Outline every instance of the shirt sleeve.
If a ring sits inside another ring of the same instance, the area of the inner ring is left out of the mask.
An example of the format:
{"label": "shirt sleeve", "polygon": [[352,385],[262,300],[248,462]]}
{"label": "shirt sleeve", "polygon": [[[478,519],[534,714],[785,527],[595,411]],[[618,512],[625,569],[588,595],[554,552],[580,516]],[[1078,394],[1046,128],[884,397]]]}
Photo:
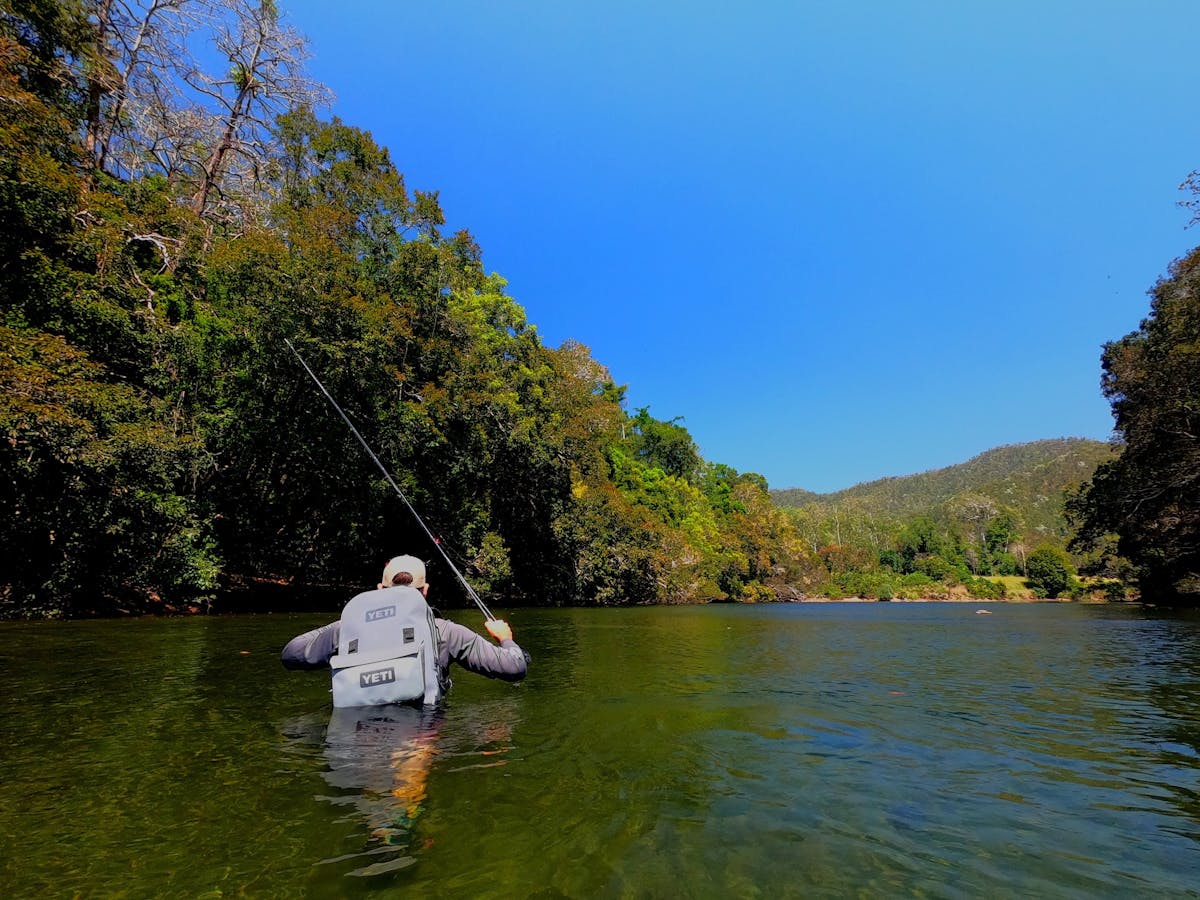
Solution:
{"label": "shirt sleeve", "polygon": [[296,670],[303,669],[317,669],[326,667],[337,648],[340,629],[340,620],[302,634],[289,641],[282,651],[281,660],[285,668]]}
{"label": "shirt sleeve", "polygon": [[519,681],[525,677],[527,669],[526,655],[514,640],[505,640],[498,646],[465,626],[442,619],[437,619],[436,623],[444,650],[448,653],[448,660],[455,662],[470,672],[511,682]]}

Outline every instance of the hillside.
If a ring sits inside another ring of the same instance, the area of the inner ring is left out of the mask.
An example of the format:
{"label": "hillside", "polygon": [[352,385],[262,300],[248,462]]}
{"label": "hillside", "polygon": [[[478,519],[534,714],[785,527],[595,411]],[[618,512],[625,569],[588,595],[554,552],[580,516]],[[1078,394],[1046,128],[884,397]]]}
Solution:
{"label": "hillside", "polygon": [[781,507],[805,508],[816,505],[851,508],[866,515],[890,519],[902,519],[920,515],[936,515],[951,498],[968,493],[981,494],[1017,511],[1029,530],[1043,534],[1063,534],[1065,529],[1062,510],[1063,490],[1090,478],[1097,465],[1114,452],[1108,443],[1076,438],[1064,438],[997,447],[960,464],[909,476],[891,477],[861,484],[834,493],[818,494],[800,489],[772,490],[772,500]]}

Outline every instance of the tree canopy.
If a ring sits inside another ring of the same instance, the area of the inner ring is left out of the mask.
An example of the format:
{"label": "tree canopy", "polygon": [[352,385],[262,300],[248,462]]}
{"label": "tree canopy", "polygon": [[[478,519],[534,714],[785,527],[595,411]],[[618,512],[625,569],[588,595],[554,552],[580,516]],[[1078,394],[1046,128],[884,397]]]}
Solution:
{"label": "tree canopy", "polygon": [[[681,420],[625,411],[624,390],[580,342],[547,348],[500,275],[483,271],[480,248],[467,230],[447,234],[437,191],[411,189],[386,149],[361,128],[318,114],[327,91],[304,74],[305,42],[287,27],[274,3],[245,0],[7,0],[0,15],[0,279],[0,467],[0,543],[7,558],[23,560],[0,584],[0,615],[61,615],[199,608],[238,584],[330,586],[340,591],[370,583],[381,560],[404,549],[437,560],[424,535],[302,373],[282,341],[291,338],[397,478],[444,548],[479,588],[513,602],[556,605],[770,599],[786,594],[813,562],[786,516],[771,505],[762,477],[703,460]],[[217,55],[198,61],[189,51],[207,40]],[[452,579],[446,576],[440,602],[454,603]]]}
{"label": "tree canopy", "polygon": [[513,603],[552,605],[772,600],[822,592],[830,596],[998,596],[1004,585],[987,577],[1027,574],[1038,550],[1066,543],[1061,490],[1097,472],[1072,505],[1080,520],[1079,558],[1128,558],[1149,590],[1179,597],[1197,591],[1197,451],[1192,420],[1197,392],[1196,256],[1181,261],[1155,290],[1151,314],[1139,331],[1105,348],[1105,385],[1126,447],[1118,460],[1096,442],[1062,441],[999,449],[951,470],[860,486],[830,497],[793,492],[794,510],[776,507],[763,476],[704,459],[681,418],[626,410],[625,390],[581,342],[548,348],[499,273],[484,271],[481,248],[468,230],[449,231],[437,190],[411,187],[389,152],[360,127],[321,114],[330,92],[306,74],[307,45],[269,0],[0,0],[0,548],[12,565],[0,583],[0,617],[200,609],[221,596],[229,609],[249,600],[231,588],[269,585],[350,591],[372,582],[382,560],[402,550],[430,558],[446,604],[457,601],[427,538],[299,368],[283,342],[290,338],[389,467],[444,549],[480,590]]}
{"label": "tree canopy", "polygon": [[1171,604],[1200,603],[1200,252],[1199,248],[1177,262],[1151,292],[1150,312],[1136,331],[1105,345],[1102,357],[1102,387],[1112,406],[1117,433],[1123,444],[1120,457],[1101,465],[1088,485],[1073,500],[1070,508],[1079,528],[1074,547],[1082,552],[1105,548],[1132,563],[1145,599]]}

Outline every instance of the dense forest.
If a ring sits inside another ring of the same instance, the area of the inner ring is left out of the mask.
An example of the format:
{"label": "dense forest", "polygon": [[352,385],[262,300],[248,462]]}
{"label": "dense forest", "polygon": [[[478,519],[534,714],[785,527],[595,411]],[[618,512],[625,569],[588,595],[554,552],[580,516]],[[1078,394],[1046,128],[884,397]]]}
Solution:
{"label": "dense forest", "polygon": [[[481,590],[528,604],[680,602],[771,598],[810,563],[759,476],[704,462],[683,425],[625,409],[624,391],[581,343],[545,347],[498,275],[483,271],[480,248],[466,230],[448,234],[436,192],[411,189],[387,152],[360,128],[314,113],[328,93],[303,72],[305,44],[267,0],[21,0],[0,6],[0,219],[1,465],[0,543],[8,560],[0,601],[7,616],[202,609],[220,588],[274,584],[350,590],[373,580],[380,561],[402,549],[434,558],[435,552],[283,344],[291,338],[380,455],[447,550]],[[215,58],[197,58],[196,47],[216,48]]]}
{"label": "dense forest", "polygon": [[[303,71],[306,45],[270,0],[0,0],[0,549],[11,562],[0,585],[0,617],[158,612],[251,608],[268,590],[336,597],[372,582],[381,560],[403,550],[434,559],[435,549],[285,348],[290,338],[384,461],[448,554],[480,590],[509,604],[554,605],[758,601],[807,597],[1003,596],[1007,578],[1025,578],[1045,597],[1082,592],[1074,569],[1180,587],[1192,571],[1189,505],[1136,488],[1165,461],[1155,437],[1140,440],[1139,402],[1155,406],[1156,428],[1185,432],[1196,379],[1177,381],[1155,354],[1190,352],[1179,328],[1195,328],[1193,269],[1182,263],[1157,290],[1155,313],[1140,333],[1106,349],[1106,382],[1127,447],[1121,458],[1094,442],[1044,442],[1049,455],[1035,466],[981,457],[951,479],[893,480],[777,506],[763,477],[703,459],[682,421],[627,408],[624,389],[578,341],[548,348],[468,231],[449,231],[436,191],[414,189],[367,131],[319,114],[330,96]],[[1068,555],[1061,491],[1088,479],[1099,462],[1096,479],[1070,502],[1082,528]],[[1161,539],[1174,548],[1168,581],[1148,579]],[[454,605],[452,581],[434,561],[441,602]],[[1148,516],[1168,517],[1172,528],[1146,526]]]}

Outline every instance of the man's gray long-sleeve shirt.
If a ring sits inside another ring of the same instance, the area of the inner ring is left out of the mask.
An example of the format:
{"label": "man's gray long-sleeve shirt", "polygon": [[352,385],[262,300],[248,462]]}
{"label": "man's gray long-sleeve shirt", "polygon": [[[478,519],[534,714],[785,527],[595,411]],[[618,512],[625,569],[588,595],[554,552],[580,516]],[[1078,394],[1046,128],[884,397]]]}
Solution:
{"label": "man's gray long-sleeve shirt", "polygon": [[[512,682],[520,681],[526,675],[527,665],[525,654],[515,641],[508,639],[497,646],[465,626],[436,617],[435,622],[439,637],[438,672],[445,688],[449,683],[449,666],[452,661],[473,673]],[[334,622],[292,638],[281,652],[282,665],[290,669],[317,669],[326,667],[337,649],[341,622]]]}

